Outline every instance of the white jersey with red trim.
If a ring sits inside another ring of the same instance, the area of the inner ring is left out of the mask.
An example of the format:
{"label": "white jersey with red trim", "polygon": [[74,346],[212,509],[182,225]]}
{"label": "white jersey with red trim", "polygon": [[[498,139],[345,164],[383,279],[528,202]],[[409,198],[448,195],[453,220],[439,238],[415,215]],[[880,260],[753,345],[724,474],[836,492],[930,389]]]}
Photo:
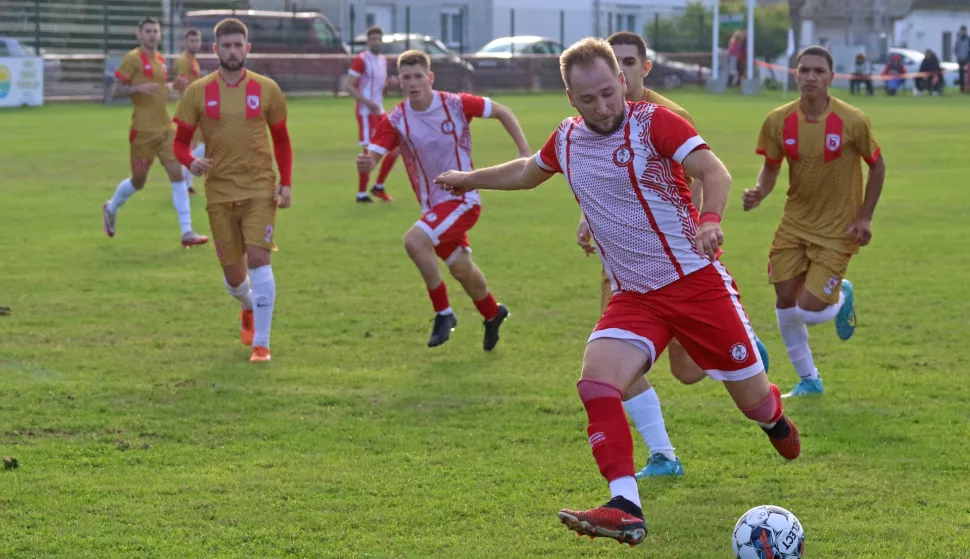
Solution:
{"label": "white jersey with red trim", "polygon": [[585,215],[614,292],[626,291],[644,293],[659,289],[712,263],[696,250],[694,238],[698,224],[698,213],[693,204],[681,163],[694,150],[707,148],[704,141],[687,121],[660,105],[640,102],[628,103],[623,125],[612,134],[605,136],[588,129],[580,116],[566,119],[535,156],[537,164],[545,171],[563,173]]}
{"label": "white jersey with red trim", "polygon": [[433,182],[436,177],[448,170],[472,171],[472,148],[469,124],[473,118],[490,118],[492,105],[490,99],[467,94],[457,94],[434,91],[432,103],[423,111],[412,110],[409,98],[400,103],[382,120],[367,150],[383,155],[399,146],[414,191],[425,213],[437,205],[450,200],[464,200],[480,205],[480,194],[476,191],[471,191],[462,197],[454,196]]}
{"label": "white jersey with red trim", "polygon": [[[381,109],[377,114],[384,114],[383,105],[383,95],[387,80],[387,58],[381,54],[376,55],[367,50],[358,54],[353,60],[348,74],[352,77],[358,79],[358,86],[361,93],[365,98],[378,105]],[[371,114],[370,108],[357,101],[356,106],[357,114],[364,116]]]}

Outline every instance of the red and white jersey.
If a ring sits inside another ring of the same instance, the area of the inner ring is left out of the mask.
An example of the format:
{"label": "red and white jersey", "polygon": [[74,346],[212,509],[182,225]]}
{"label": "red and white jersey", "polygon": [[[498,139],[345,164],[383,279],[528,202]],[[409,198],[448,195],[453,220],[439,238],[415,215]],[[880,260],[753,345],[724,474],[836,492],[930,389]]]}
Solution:
{"label": "red and white jersey", "polygon": [[704,141],[687,121],[660,105],[639,102],[628,103],[623,125],[611,135],[604,136],[588,129],[580,116],[565,119],[536,156],[536,163],[545,171],[564,174],[588,222],[606,273],[611,279],[613,291],[645,293],[659,289],[712,263],[696,250],[694,238],[698,224],[698,213],[693,204],[681,163],[693,150],[708,149]]}
{"label": "red and white jersey", "polygon": [[455,199],[480,204],[480,197],[477,191],[468,192],[463,197],[455,196],[433,182],[436,177],[448,170],[472,171],[472,148],[469,124],[473,118],[490,118],[492,106],[490,99],[467,94],[457,94],[435,91],[431,105],[425,111],[414,111],[408,98],[396,106],[380,123],[367,150],[383,155],[399,147],[414,191],[424,211],[428,211],[436,205]]}
{"label": "red and white jersey", "polygon": [[[361,93],[364,97],[381,107],[381,111],[376,114],[383,114],[383,95],[387,80],[387,58],[381,54],[375,55],[368,50],[360,53],[353,59],[348,75],[358,79],[358,86]],[[367,116],[371,111],[364,105],[357,101],[356,106],[357,114]]]}

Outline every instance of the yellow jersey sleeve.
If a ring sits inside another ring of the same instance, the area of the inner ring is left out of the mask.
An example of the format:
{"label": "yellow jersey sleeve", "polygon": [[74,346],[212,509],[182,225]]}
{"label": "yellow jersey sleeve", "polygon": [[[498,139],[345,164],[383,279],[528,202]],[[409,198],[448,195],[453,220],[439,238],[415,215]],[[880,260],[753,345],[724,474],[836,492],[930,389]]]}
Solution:
{"label": "yellow jersey sleeve", "polygon": [[199,96],[202,90],[202,87],[189,86],[180,98],[174,119],[177,122],[185,124],[194,127],[198,126],[199,122]]}

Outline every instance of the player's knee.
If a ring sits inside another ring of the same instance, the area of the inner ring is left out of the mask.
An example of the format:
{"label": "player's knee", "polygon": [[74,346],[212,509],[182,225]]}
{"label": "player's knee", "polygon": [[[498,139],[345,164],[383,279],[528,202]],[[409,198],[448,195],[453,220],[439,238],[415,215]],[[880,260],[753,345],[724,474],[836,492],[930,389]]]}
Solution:
{"label": "player's knee", "polygon": [[133,188],[137,191],[143,189],[145,185],[146,180],[146,176],[142,175],[133,174],[130,179],[131,184]]}
{"label": "player's knee", "polygon": [[404,247],[409,256],[413,259],[427,253],[429,249],[433,252],[433,245],[428,237],[423,231],[416,229],[411,229],[405,234],[404,241]]}
{"label": "player's knee", "polygon": [[264,266],[270,265],[271,261],[271,254],[269,250],[265,248],[252,245],[246,245],[246,255],[249,268],[258,268]]}

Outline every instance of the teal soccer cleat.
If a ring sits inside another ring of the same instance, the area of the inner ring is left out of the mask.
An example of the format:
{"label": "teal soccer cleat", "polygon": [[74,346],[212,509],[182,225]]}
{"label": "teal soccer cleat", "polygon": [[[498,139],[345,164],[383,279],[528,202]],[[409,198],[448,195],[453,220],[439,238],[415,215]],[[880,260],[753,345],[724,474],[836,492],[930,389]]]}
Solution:
{"label": "teal soccer cleat", "polygon": [[814,380],[809,380],[803,379],[787,394],[783,395],[783,397],[795,397],[814,394],[822,394],[824,390],[822,380],[823,379],[819,378]]}
{"label": "teal soccer cleat", "polygon": [[844,341],[851,338],[856,327],[856,314],[854,306],[854,285],[848,280],[842,280],[841,289],[844,296],[844,303],[837,315],[835,320],[836,332],[840,339]]}
{"label": "teal soccer cleat", "polygon": [[645,477],[679,476],[684,474],[684,469],[678,457],[672,460],[663,454],[659,453],[654,453],[649,459],[646,465],[641,471],[636,474],[636,479],[641,479]]}
{"label": "teal soccer cleat", "polygon": [[769,367],[769,357],[768,352],[765,346],[761,340],[756,336],[755,338],[756,346],[764,366],[764,370],[767,374]]}

